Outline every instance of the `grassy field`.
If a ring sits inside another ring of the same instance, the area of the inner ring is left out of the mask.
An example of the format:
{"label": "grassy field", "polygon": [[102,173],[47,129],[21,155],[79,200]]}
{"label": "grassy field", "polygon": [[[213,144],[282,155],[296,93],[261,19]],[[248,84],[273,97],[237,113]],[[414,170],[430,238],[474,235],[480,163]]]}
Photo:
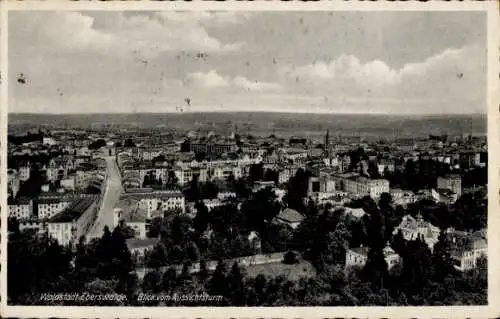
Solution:
{"label": "grassy field", "polygon": [[267,264],[253,265],[245,267],[245,270],[247,274],[247,277],[255,277],[259,274],[263,274],[268,277],[275,277],[279,275],[284,275],[287,279],[292,280],[296,280],[300,278],[300,277],[313,276],[315,272],[314,268],[308,261],[302,261],[297,264],[289,265],[278,262]]}

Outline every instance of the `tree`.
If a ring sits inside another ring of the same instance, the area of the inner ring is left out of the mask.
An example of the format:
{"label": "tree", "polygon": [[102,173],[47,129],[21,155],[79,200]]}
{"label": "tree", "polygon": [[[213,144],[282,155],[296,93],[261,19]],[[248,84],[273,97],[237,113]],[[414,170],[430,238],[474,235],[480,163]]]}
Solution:
{"label": "tree", "polygon": [[172,170],[171,169],[168,173],[167,180],[165,185],[167,188],[168,189],[177,189],[179,185],[179,182],[177,177],[174,171]]}
{"label": "tree", "polygon": [[211,181],[207,181],[201,185],[201,197],[204,199],[212,199],[217,198],[217,196],[219,192],[219,188],[216,184]]}
{"label": "tree", "polygon": [[133,139],[127,138],[124,143],[124,147],[130,148],[131,147],[136,147],[135,143],[131,140]]}
{"label": "tree", "polygon": [[388,275],[388,266],[383,252],[381,248],[376,246],[369,249],[367,261],[363,269],[363,273],[365,280],[371,283],[373,290],[384,289],[384,283],[387,279]]}
{"label": "tree", "polygon": [[205,259],[201,259],[199,263],[200,267],[200,270],[198,275],[201,281],[204,282],[209,276],[209,274],[207,266]]}
{"label": "tree", "polygon": [[196,215],[193,220],[193,224],[195,229],[198,234],[202,234],[208,227],[210,219],[208,207],[202,202],[204,201],[199,201],[195,204],[196,214]]}
{"label": "tree", "polygon": [[263,164],[261,163],[257,164],[252,164],[250,165],[249,174],[250,181],[253,183],[253,182],[262,180],[264,176],[264,171]]}
{"label": "tree", "polygon": [[304,198],[306,198],[308,193],[308,183],[311,173],[307,172],[300,168],[296,173],[290,180],[287,186],[287,192],[283,199],[287,206],[300,212],[304,212]]}
{"label": "tree", "polygon": [[270,169],[266,169],[265,172],[263,179],[266,181],[273,181],[276,185],[278,182],[278,175],[277,171]]}
{"label": "tree", "polygon": [[437,282],[441,282],[449,275],[455,275],[455,270],[453,266],[453,262],[450,253],[452,249],[445,230],[441,230],[438,241],[434,246],[432,257],[433,272],[432,277],[433,281]]}
{"label": "tree", "polygon": [[207,285],[207,292],[212,295],[216,295],[229,296],[229,286],[227,280],[227,271],[224,263],[221,259],[217,265]]}
{"label": "tree", "polygon": [[234,188],[232,190],[236,193],[236,197],[239,199],[247,199],[250,195],[252,192],[252,190],[248,186],[245,180],[246,179],[240,178],[235,182]]}
{"label": "tree", "polygon": [[230,298],[232,306],[241,306],[245,305],[245,288],[243,280],[244,278],[243,274],[242,274],[237,262],[234,262],[232,266],[231,270],[227,278],[229,291],[227,292],[231,293],[227,296]]}
{"label": "tree", "polygon": [[162,242],[158,242],[153,248],[146,256],[146,263],[148,267],[156,268],[159,267],[166,265],[168,262],[168,251],[166,247]]}
{"label": "tree", "polygon": [[381,177],[379,172],[378,169],[377,163],[373,161],[368,161],[368,173],[370,178],[372,178],[377,179]]}
{"label": "tree", "polygon": [[420,294],[429,283],[431,278],[431,267],[428,266],[432,264],[432,256],[430,250],[425,242],[419,237],[416,240],[408,241],[406,247],[405,253],[402,257],[403,261],[403,268],[400,280],[404,291],[408,297]]}
{"label": "tree", "polygon": [[295,264],[299,262],[296,253],[292,251],[288,251],[284,256],[283,263],[288,264]]}
{"label": "tree", "polygon": [[189,152],[190,152],[190,142],[189,140],[185,140],[181,145],[181,149],[180,151],[184,153]]}
{"label": "tree", "polygon": [[142,283],[142,289],[147,292],[156,293],[160,293],[162,290],[162,278],[161,274],[159,270],[155,270],[148,272],[145,276]]}
{"label": "tree", "polygon": [[7,285],[7,290],[9,297],[9,303],[14,304],[31,304],[40,303],[40,293],[65,291],[69,286],[68,281],[70,276],[71,266],[70,262],[72,257],[70,251],[60,245],[54,240],[45,235],[39,236],[29,231],[22,231],[24,232],[9,234],[7,245],[9,258],[7,264],[7,277],[10,284]]}
{"label": "tree", "polygon": [[147,235],[147,237],[152,238],[156,238],[159,236],[162,223],[163,219],[160,217],[154,217],[151,221],[149,229]]}
{"label": "tree", "polygon": [[162,280],[162,285],[163,291],[168,292],[173,292],[176,287],[178,283],[177,274],[176,269],[171,267],[167,269],[163,275]]}
{"label": "tree", "polygon": [[353,170],[357,167],[359,163],[362,159],[364,157],[365,153],[364,149],[360,147],[353,151],[350,151],[348,154],[350,158],[350,161],[349,170]]}
{"label": "tree", "polygon": [[393,236],[391,248],[399,255],[402,256],[405,254],[406,245],[406,241],[400,228],[397,233]]}
{"label": "tree", "polygon": [[105,146],[106,146],[106,141],[103,139],[99,139],[89,144],[88,148],[91,150],[96,150]]}
{"label": "tree", "polygon": [[185,198],[186,196],[186,201],[191,202],[195,202],[200,200],[201,198],[201,193],[198,180],[198,175],[194,174],[191,181],[190,182],[188,187],[184,192]]}

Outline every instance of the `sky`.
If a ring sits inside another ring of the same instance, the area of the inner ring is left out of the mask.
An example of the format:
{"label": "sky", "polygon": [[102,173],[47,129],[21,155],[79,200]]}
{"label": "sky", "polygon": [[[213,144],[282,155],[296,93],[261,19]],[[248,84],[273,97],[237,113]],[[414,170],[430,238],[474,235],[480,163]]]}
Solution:
{"label": "sky", "polygon": [[[250,111],[389,114],[453,114],[486,113],[486,14],[481,12],[298,12],[217,12],[87,11],[79,12],[59,11],[10,11],[9,16],[9,112],[24,113],[92,113]],[[23,81],[17,81],[22,73]]]}

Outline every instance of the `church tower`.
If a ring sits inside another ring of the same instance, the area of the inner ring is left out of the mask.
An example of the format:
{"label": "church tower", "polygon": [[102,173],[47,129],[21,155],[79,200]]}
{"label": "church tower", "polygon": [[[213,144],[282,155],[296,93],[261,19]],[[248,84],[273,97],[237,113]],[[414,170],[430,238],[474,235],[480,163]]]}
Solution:
{"label": "church tower", "polygon": [[327,129],[326,134],[324,138],[324,153],[325,157],[330,157],[330,144],[329,129]]}

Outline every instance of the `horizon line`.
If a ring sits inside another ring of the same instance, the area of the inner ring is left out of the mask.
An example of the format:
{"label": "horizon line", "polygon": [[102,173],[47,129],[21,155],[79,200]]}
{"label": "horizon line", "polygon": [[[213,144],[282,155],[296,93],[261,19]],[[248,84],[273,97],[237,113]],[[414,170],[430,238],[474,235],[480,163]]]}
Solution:
{"label": "horizon line", "polygon": [[260,113],[283,114],[312,115],[359,115],[382,116],[457,116],[469,116],[473,115],[482,116],[487,116],[488,113],[479,112],[467,113],[396,113],[374,112],[373,113],[367,112],[366,113],[356,112],[349,113],[347,112],[305,112],[283,111],[256,111],[246,110],[224,111],[212,111],[208,110],[206,111],[173,112],[150,112],[146,111],[140,112],[87,112],[89,113],[81,112],[68,113],[46,112],[42,113],[34,112],[7,112],[7,115],[53,115],[57,116],[70,115],[121,115],[144,114],[152,114],[156,115],[160,114],[173,115],[206,114],[211,114],[225,113],[229,114],[234,113]]}

